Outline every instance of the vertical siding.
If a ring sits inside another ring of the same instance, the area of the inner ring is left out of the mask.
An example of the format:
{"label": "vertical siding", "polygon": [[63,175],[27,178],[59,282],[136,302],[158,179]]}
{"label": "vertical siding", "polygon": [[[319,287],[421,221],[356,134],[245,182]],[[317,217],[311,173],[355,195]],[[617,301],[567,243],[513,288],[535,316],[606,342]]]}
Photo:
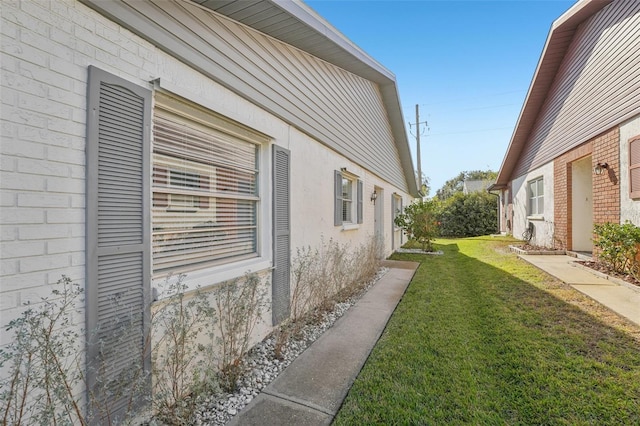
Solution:
{"label": "vertical siding", "polygon": [[518,176],[549,161],[628,118],[640,111],[640,2],[633,0],[619,0],[611,4],[580,26],[558,71],[555,79],[512,176]]}
{"label": "vertical siding", "polygon": [[[129,1],[126,8],[116,10],[118,21],[135,31],[144,33],[149,38],[156,36],[159,46],[174,55],[182,55],[182,59],[237,93],[268,110],[326,145],[406,191],[408,186],[378,85],[243,25],[190,3],[190,2],[162,1]],[[165,30],[172,32],[168,38]]]}

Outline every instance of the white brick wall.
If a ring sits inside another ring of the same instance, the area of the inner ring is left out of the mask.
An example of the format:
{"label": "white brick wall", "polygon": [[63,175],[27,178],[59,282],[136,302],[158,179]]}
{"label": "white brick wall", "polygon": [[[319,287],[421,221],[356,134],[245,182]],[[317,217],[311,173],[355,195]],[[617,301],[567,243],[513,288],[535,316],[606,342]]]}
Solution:
{"label": "white brick wall", "polygon": [[[51,286],[64,274],[83,285],[85,258],[85,135],[87,66],[93,64],[145,85],[152,75],[142,67],[155,71],[157,53],[154,47],[88,8],[73,1],[2,1],[1,91],[0,202],[0,325],[4,325],[22,310],[25,303],[36,303],[50,294]],[[3,326],[0,332],[0,341],[7,342],[8,337]]]}

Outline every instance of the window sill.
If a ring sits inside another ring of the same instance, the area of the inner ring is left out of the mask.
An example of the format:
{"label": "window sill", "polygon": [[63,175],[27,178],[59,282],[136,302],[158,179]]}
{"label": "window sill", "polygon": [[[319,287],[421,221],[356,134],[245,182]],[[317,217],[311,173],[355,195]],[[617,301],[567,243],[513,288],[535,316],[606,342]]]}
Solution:
{"label": "window sill", "polygon": [[[244,276],[249,273],[258,273],[269,270],[273,268],[272,262],[262,257],[255,257],[243,260],[224,265],[217,265],[194,270],[188,272],[184,272],[185,277],[182,283],[185,287],[185,292],[188,292],[209,287],[213,285]],[[180,274],[171,274],[152,278],[152,291],[154,296],[154,300],[162,300],[172,296],[164,291],[168,285],[176,283]]]}
{"label": "window sill", "polygon": [[359,224],[343,224],[342,227],[342,231],[348,231],[355,230],[359,229]]}
{"label": "window sill", "polygon": [[542,221],[544,220],[544,216],[542,215],[529,215],[531,216],[527,216],[528,221],[529,220],[538,221]]}

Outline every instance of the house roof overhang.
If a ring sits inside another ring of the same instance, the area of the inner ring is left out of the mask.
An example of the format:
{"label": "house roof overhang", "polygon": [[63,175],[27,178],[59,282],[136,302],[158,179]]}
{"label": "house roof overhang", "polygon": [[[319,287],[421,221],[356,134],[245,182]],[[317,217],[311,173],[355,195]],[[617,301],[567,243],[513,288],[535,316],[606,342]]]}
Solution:
{"label": "house roof overhang", "polygon": [[377,83],[380,87],[382,99],[389,119],[396,147],[398,151],[410,194],[417,198],[421,196],[417,183],[398,92],[395,75],[361,49],[309,7],[299,0],[190,0],[207,8],[302,50],[361,77]]}
{"label": "house roof overhang", "polygon": [[516,166],[538,116],[553,83],[557,72],[573,39],[578,26],[612,2],[614,0],[580,0],[566,12],[555,21],[552,25],[522,108],[509,144],[500,168],[494,189],[506,188],[512,177],[513,170]]}

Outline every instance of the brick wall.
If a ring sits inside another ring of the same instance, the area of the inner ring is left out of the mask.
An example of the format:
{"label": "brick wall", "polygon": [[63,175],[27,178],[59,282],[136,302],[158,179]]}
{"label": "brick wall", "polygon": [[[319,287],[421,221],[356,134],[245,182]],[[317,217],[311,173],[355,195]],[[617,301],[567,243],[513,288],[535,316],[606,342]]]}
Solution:
{"label": "brick wall", "polygon": [[[82,5],[72,1],[3,1],[1,33],[2,48],[0,178],[1,201],[0,206],[0,326],[17,315],[27,302],[33,303],[50,294],[52,284],[65,275],[82,285],[85,277],[85,138],[87,66],[96,64],[133,79],[149,79],[150,75],[141,62],[145,52],[155,51],[154,47]],[[3,326],[0,330],[1,341],[6,343],[7,337]]]}
{"label": "brick wall", "polygon": [[571,250],[572,232],[572,210],[571,206],[572,192],[572,174],[571,163],[588,155],[592,155],[592,168],[598,163],[607,163],[610,167],[601,175],[593,175],[592,179],[593,191],[593,223],[615,222],[620,223],[620,193],[619,176],[620,170],[619,137],[619,131],[617,127],[570,151],[557,158],[554,162],[554,217],[556,242]]}
{"label": "brick wall", "polygon": [[594,223],[598,224],[607,222],[620,223],[620,151],[619,128],[617,127],[612,130],[594,139],[593,144],[593,160],[594,166],[599,162],[608,164],[609,168],[600,175],[593,175],[593,196],[594,202],[593,217]]}

